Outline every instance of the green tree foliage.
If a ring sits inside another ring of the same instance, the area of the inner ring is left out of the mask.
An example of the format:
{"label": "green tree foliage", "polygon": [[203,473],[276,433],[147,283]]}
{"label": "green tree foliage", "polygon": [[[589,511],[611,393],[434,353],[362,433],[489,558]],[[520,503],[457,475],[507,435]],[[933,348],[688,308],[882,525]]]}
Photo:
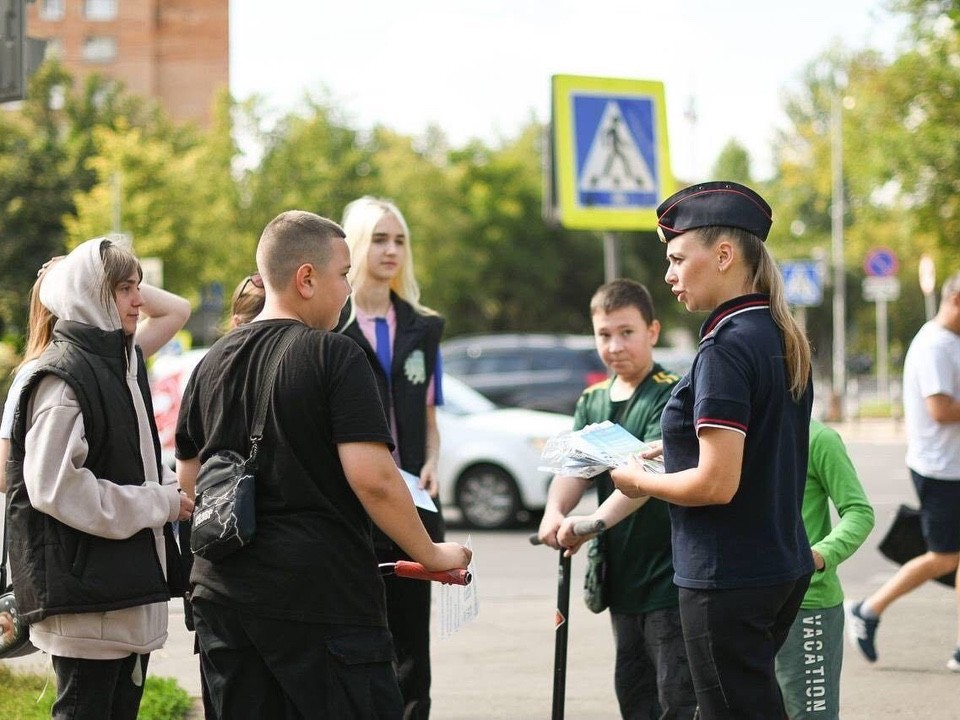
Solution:
{"label": "green tree foliage", "polygon": [[60,137],[52,111],[48,110],[50,97],[64,76],[54,68],[46,68],[32,79],[30,94],[22,113],[0,113],[0,326],[1,334],[21,335],[25,324],[27,300],[39,267],[52,256],[61,252],[63,240],[61,217],[71,210],[71,193],[77,180],[71,176],[71,155]]}
{"label": "green tree foliage", "polygon": [[542,219],[541,171],[542,127],[531,123],[516,139],[491,150],[476,141],[450,155],[457,198],[468,218],[465,236],[449,239],[456,243],[456,259],[444,271],[458,274],[459,292],[453,283],[446,292],[457,292],[447,310],[453,331],[479,332],[531,330],[552,331],[585,331],[589,329],[587,305],[594,289],[602,282],[602,245],[593,234],[570,232],[548,226]]}
{"label": "green tree foliage", "polygon": [[[438,127],[414,138],[382,126],[360,131],[328,96],[307,97],[298,109],[273,120],[258,99],[219,98],[210,130],[173,126],[152,103],[127,95],[120,86],[93,77],[77,87],[57,65],[45,65],[36,76],[22,112],[0,113],[0,320],[2,333],[16,334],[22,327],[27,294],[42,261],[84,239],[111,231],[119,208],[120,229],[131,234],[137,254],[162,258],[167,288],[195,299],[212,297],[210,287],[230,289],[253,268],[254,249],[263,226],[280,211],[302,207],[339,220],[348,202],[366,193],[394,199],[408,219],[423,301],[448,317],[448,334],[530,330],[588,332],[588,299],[603,279],[603,250],[599,233],[573,232],[552,226],[542,218],[543,127],[534,122],[492,145],[478,140],[453,148]],[[860,299],[863,256],[878,244],[894,248],[901,260],[902,298],[891,318],[891,336],[903,347],[922,320],[923,306],[915,279],[919,253],[933,254],[941,278],[960,267],[960,129],[955,120],[960,84],[957,1],[898,0],[894,6],[910,16],[911,45],[895,57],[834,47],[811,60],[800,87],[785,102],[788,125],[774,144],[775,176],[758,188],[772,201],[776,219],[768,242],[779,260],[831,256],[832,136],[838,128],[843,143],[844,235],[849,337],[852,351],[871,349],[874,305]],[[648,284],[666,327],[696,328],[702,318],[681,311],[663,281],[663,248],[652,233],[620,233],[623,274]],[[712,174],[752,184],[749,153],[732,140],[716,160]],[[832,329],[828,285],[827,302],[807,315],[819,353],[827,354]],[[836,103],[841,104],[841,125],[833,126]]]}
{"label": "green tree foliage", "polygon": [[[155,128],[128,127],[123,121],[116,128],[98,127],[92,133],[95,154],[87,164],[96,181],[88,191],[75,194],[76,213],[65,219],[69,247],[113,229],[129,235],[139,257],[156,257],[163,261],[165,286],[176,293],[196,296],[200,288],[213,282],[230,285],[250,267],[256,240],[239,232],[239,190],[231,172],[238,150],[231,139],[230,100],[225,96],[218,101],[213,128],[203,136],[188,128],[171,134],[162,126]],[[120,227],[114,227],[117,215]]]}
{"label": "green tree foliage", "polygon": [[898,5],[911,16],[911,49],[898,57],[891,65],[878,88],[883,95],[885,106],[877,124],[889,140],[886,154],[892,180],[910,214],[903,231],[911,237],[916,256],[921,250],[931,253],[944,273],[960,269],[960,128],[957,122],[957,109],[960,96],[960,2],[906,0]]}
{"label": "green tree foliage", "polygon": [[96,128],[141,127],[158,124],[159,113],[146,103],[123,93],[122,87],[93,75],[76,88],[71,77],[55,62],[48,62],[32,77],[29,92],[21,112],[0,112],[0,334],[21,337],[24,330],[28,294],[40,266],[53,255],[61,254],[65,248],[64,218],[73,215],[75,195],[89,190],[97,179],[87,163],[96,151],[92,138]]}
{"label": "green tree foliage", "polygon": [[[870,249],[880,246],[892,248],[900,260],[901,295],[889,320],[894,363],[901,359],[905,347],[924,319],[923,302],[916,278],[919,255],[929,253],[936,262],[940,280],[960,267],[960,132],[955,119],[960,90],[958,3],[903,0],[893,7],[908,14],[911,25],[906,49],[890,60],[873,51],[845,52],[835,47],[810,63],[801,89],[786,101],[786,112],[792,127],[781,134],[776,145],[777,175],[769,189],[782,222],[775,223],[770,240],[781,258],[830,255],[832,195],[832,140],[836,104],[840,107],[843,165],[844,239],[850,352],[874,352],[874,304],[862,300],[863,260]],[[812,325],[821,335],[821,347],[829,342],[830,308],[813,309]]]}
{"label": "green tree foliage", "polygon": [[733,138],[724,147],[713,166],[711,177],[735,181],[748,186],[753,183],[750,165],[750,157],[746,148]]}
{"label": "green tree foliage", "polygon": [[279,213],[294,208],[310,211],[338,220],[347,202],[377,189],[369,177],[373,166],[370,157],[357,132],[329,103],[307,97],[304,101],[304,107],[281,118],[269,129],[265,129],[263,118],[251,117],[253,142],[264,149],[258,165],[247,174],[245,191],[248,207],[246,215],[250,230],[257,238],[264,225]]}

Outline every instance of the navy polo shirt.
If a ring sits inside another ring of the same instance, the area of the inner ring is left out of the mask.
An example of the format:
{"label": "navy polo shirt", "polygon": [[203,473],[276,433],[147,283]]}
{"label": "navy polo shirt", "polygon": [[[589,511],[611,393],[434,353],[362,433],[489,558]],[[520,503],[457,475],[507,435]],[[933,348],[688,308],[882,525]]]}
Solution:
{"label": "navy polo shirt", "polygon": [[739,487],[730,504],[698,507],[670,506],[676,585],[689,589],[708,589],[756,587],[785,583],[813,572],[813,561],[800,513],[807,469],[809,422],[812,405],[812,382],[798,403],[790,396],[782,333],[771,316],[768,296],[756,294],[736,298],[719,306],[702,325],[699,349],[689,374],[676,385],[661,417],[665,470],[672,473],[697,466],[699,458],[698,429],[712,426],[745,435],[744,457]]}

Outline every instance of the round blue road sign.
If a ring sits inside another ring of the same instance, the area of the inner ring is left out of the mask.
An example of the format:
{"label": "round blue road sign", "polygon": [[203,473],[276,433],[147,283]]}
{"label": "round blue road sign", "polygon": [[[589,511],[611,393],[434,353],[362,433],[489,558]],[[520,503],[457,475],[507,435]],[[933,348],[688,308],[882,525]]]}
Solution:
{"label": "round blue road sign", "polygon": [[873,277],[891,277],[896,275],[898,270],[898,261],[896,256],[893,251],[888,248],[883,247],[879,247],[868,250],[864,262],[864,268],[866,275]]}

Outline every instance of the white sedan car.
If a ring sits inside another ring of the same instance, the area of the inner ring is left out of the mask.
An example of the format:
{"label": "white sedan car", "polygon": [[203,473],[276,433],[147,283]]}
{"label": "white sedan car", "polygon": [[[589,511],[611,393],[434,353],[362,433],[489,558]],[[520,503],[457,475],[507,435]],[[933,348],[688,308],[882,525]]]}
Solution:
{"label": "white sedan car", "polygon": [[456,378],[448,374],[443,377],[444,403],[437,411],[441,442],[439,464],[440,498],[443,506],[459,508],[465,525],[478,528],[510,527],[522,513],[539,511],[544,508],[551,475],[538,470],[541,451],[548,437],[572,429],[573,419],[566,415],[516,408],[500,408]]}
{"label": "white sedan car", "polygon": [[[477,528],[511,527],[525,513],[540,511],[545,506],[546,494],[551,475],[537,470],[541,451],[548,437],[572,428],[571,416],[516,408],[500,408],[453,376],[444,375],[444,403],[437,412],[441,441],[439,464],[440,502],[448,508],[459,508],[464,524]],[[205,353],[205,347],[173,355],[158,354],[149,370],[154,407],[164,462],[172,467],[174,459],[174,435],[181,395],[193,369]]]}

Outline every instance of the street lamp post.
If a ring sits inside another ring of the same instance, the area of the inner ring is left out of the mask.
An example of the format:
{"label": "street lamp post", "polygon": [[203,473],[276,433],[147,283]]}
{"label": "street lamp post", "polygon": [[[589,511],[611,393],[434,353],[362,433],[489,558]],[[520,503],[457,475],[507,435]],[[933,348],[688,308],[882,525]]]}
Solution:
{"label": "street lamp post", "polygon": [[833,343],[831,414],[834,420],[842,420],[844,416],[843,408],[846,388],[845,287],[844,245],[843,220],[844,216],[843,179],[842,102],[842,89],[839,82],[835,82],[832,95],[831,110],[832,202],[831,225],[833,277]]}

